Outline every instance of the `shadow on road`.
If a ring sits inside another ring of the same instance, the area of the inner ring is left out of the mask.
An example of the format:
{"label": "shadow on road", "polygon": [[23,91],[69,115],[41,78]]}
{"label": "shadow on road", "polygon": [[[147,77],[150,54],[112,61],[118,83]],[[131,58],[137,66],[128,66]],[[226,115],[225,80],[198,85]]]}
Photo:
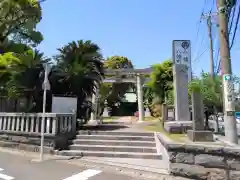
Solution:
{"label": "shadow on road", "polygon": [[106,124],[98,125],[94,126],[86,125],[80,128],[79,130],[90,131],[112,131],[122,129],[129,128],[129,127],[124,125],[114,124],[110,123],[112,124]]}

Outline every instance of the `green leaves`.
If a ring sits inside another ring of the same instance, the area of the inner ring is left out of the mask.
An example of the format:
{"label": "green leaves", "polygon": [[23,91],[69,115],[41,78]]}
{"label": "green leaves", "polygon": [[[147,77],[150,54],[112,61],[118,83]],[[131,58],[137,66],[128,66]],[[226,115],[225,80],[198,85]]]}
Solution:
{"label": "green leaves", "polygon": [[112,57],[108,57],[106,61],[104,63],[104,67],[105,67],[109,69],[120,69],[133,68],[133,64],[132,63],[127,57],[121,56],[110,56]]}
{"label": "green leaves", "polygon": [[35,30],[37,23],[39,23],[41,19],[42,14],[40,4],[37,0],[10,0],[6,1],[7,0],[0,2],[0,43],[2,43],[8,38],[13,40],[16,42],[26,43],[30,45],[34,45],[39,44],[42,40],[43,38],[41,34]]}
{"label": "green leaves", "polygon": [[202,72],[201,76],[198,78],[194,78],[190,84],[189,85],[189,91],[191,92],[195,90],[196,91],[200,91],[202,94],[204,98],[204,102],[205,106],[212,106],[221,107],[223,102],[222,101],[222,83],[221,76],[215,75],[214,82],[213,82],[209,73]]}
{"label": "green leaves", "polygon": [[172,95],[173,83],[173,74],[172,70],[173,64],[171,60],[167,60],[163,62],[164,63],[154,65],[153,67],[153,71],[150,77],[151,79],[151,80],[148,85],[149,89],[150,87],[156,96],[157,96],[161,103],[163,103],[169,97],[170,99]]}
{"label": "green leaves", "polygon": [[[52,89],[59,93],[68,93],[77,95],[81,96],[85,96],[92,93],[95,86],[101,81],[103,73],[103,65],[101,61],[102,60],[102,56],[100,52],[100,48],[95,44],[89,41],[78,40],[80,41],[74,41],[59,49],[58,48],[59,54],[55,58],[57,64],[54,68],[54,72],[51,78],[55,85]],[[64,87],[61,89],[58,87]]]}
{"label": "green leaves", "polygon": [[[101,97],[101,101],[103,104],[106,99],[108,100],[108,104],[114,104],[118,102],[123,98],[124,98],[125,93],[133,86],[132,83],[109,83],[107,84],[105,83],[101,85],[101,90],[100,90],[102,98]],[[132,69],[134,68],[132,62],[127,57],[121,56],[110,56],[112,57],[108,57],[106,61],[104,61],[104,67],[107,69]],[[118,78],[123,78],[126,76],[122,76]],[[108,77],[112,77],[110,76],[105,76]]]}
{"label": "green leaves", "polygon": [[13,52],[7,52],[9,53],[0,54],[0,65],[1,67],[5,67],[7,68],[19,63],[20,63],[20,59],[17,57],[16,56]]}

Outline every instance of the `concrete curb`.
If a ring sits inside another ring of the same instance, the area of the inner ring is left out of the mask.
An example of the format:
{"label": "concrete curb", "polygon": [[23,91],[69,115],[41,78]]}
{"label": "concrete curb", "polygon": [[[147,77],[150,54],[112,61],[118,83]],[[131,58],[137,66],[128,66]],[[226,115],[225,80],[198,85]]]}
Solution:
{"label": "concrete curb", "polygon": [[118,163],[106,162],[102,162],[95,160],[80,159],[82,158],[78,159],[77,158],[76,156],[75,159],[69,161],[71,162],[68,163],[75,164],[80,164],[84,163],[89,165],[92,164],[96,167],[105,169],[108,171],[114,170],[124,174],[130,175],[138,179],[141,178],[145,179],[145,178],[149,179],[158,180],[189,180],[189,179],[177,177],[172,177],[174,176],[169,175],[167,171],[163,169],[159,169],[158,168],[158,172],[156,172],[157,169],[153,170],[153,168],[149,168],[149,170],[143,169],[142,169],[139,167],[134,167],[124,163]]}
{"label": "concrete curb", "polygon": [[160,143],[158,139],[157,132],[154,132],[154,136],[155,140],[157,153],[158,155],[162,155],[160,145]]}
{"label": "concrete curb", "polygon": [[[94,161],[87,160],[85,159],[81,159],[81,157],[73,157],[75,156],[69,157],[60,156],[45,154],[44,157],[44,161],[57,161],[63,163],[73,164],[79,166],[93,167],[99,169],[110,172],[115,171],[118,173],[125,174],[133,177],[137,179],[146,179],[146,178],[154,180],[190,180],[183,178],[175,177],[168,175],[166,171],[163,169],[159,169],[158,168],[159,172],[154,172],[153,169],[145,170],[141,170],[140,168],[136,167],[127,166],[126,164],[122,163],[117,164],[115,163],[109,163],[111,162],[106,163],[94,160]],[[15,155],[23,156],[27,158],[28,158],[31,163],[40,163],[42,162],[37,162],[33,160],[39,157],[39,154],[34,152],[28,152],[21,150],[6,148],[4,148],[0,147],[0,152],[7,153]]]}
{"label": "concrete curb", "polygon": [[214,140],[216,140],[222,143],[232,147],[239,146],[239,145],[234,144],[227,141],[220,139],[222,138],[217,135],[213,134]]}

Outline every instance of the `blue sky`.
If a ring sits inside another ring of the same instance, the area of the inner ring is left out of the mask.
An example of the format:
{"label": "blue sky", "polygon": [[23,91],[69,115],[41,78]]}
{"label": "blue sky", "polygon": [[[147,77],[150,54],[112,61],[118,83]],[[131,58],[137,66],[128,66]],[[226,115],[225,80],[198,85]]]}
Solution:
{"label": "blue sky", "polygon": [[[132,61],[136,68],[144,68],[171,58],[172,50],[172,40],[179,39],[189,39],[192,43],[192,65],[194,73],[198,74],[203,69],[209,72],[209,43],[206,24],[206,20],[199,24],[200,16],[204,6],[204,10],[207,13],[213,6],[213,12],[216,7],[211,0],[205,5],[203,0],[169,0],[165,1],[161,0],[67,0],[48,0],[43,5],[43,18],[38,28],[43,34],[45,39],[39,47],[48,57],[57,54],[57,48],[61,47],[71,41],[80,39],[91,40],[100,46],[105,57],[116,55],[126,56]],[[237,74],[237,58],[239,57],[240,46],[236,42],[232,51],[233,72]],[[218,38],[217,29],[214,24],[213,33],[215,45],[215,50],[214,54],[217,54],[218,46]],[[213,21],[216,22],[215,18]]]}

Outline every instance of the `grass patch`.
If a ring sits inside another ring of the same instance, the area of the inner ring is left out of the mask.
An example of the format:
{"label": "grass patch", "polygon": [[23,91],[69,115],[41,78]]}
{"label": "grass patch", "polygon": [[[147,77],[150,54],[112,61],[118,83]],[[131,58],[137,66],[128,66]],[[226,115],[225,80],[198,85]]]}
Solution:
{"label": "grass patch", "polygon": [[103,121],[106,122],[111,122],[120,118],[120,117],[115,116],[112,116],[108,117],[103,117]]}
{"label": "grass patch", "polygon": [[[117,119],[121,118],[121,116],[112,116],[108,117],[103,117],[103,121],[108,122],[114,121],[115,120],[119,120]],[[156,121],[162,119],[159,117],[146,117],[145,116],[144,121]],[[138,117],[132,116],[132,118],[134,118],[138,119]]]}
{"label": "grass patch", "polygon": [[180,142],[184,142],[185,137],[186,139],[186,134],[171,134],[166,131],[162,125],[161,122],[160,122],[150,125],[144,127],[145,130],[153,132],[158,132],[162,133],[167,136],[174,141]]}
{"label": "grass patch", "polygon": [[146,117],[145,116],[144,121],[153,121],[160,120],[160,118],[158,117]]}

